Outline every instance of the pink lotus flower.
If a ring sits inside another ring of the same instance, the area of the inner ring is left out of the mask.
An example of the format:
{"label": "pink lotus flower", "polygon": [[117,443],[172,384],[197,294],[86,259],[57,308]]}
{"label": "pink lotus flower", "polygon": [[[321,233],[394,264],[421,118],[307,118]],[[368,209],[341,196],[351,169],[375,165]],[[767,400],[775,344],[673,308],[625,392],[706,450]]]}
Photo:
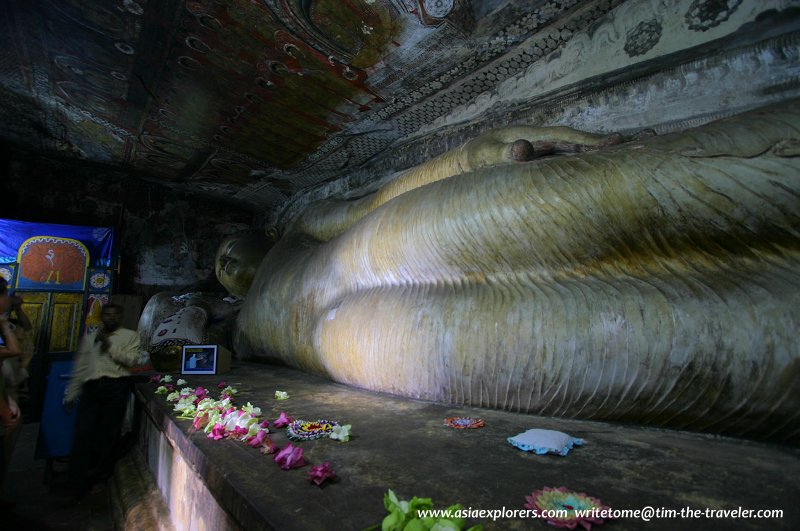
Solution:
{"label": "pink lotus flower", "polygon": [[208,414],[204,413],[204,414],[196,416],[193,421],[193,427],[198,430],[204,427],[205,427],[206,424],[208,420]]}
{"label": "pink lotus flower", "polygon": [[153,375],[149,378],[149,382],[154,383],[160,383],[161,379],[162,379],[162,375],[158,374],[154,375]]}
{"label": "pink lotus flower", "polygon": [[248,430],[240,426],[236,426],[232,432],[232,435],[236,438],[241,438],[245,436],[248,432]]}
{"label": "pink lotus flower", "polygon": [[220,440],[226,436],[225,429],[223,424],[218,423],[213,426],[211,433],[207,436],[216,440]]}
{"label": "pink lotus flower", "polygon": [[261,446],[265,444],[265,440],[268,438],[266,430],[259,430],[256,435],[249,437],[246,441],[249,446],[256,448]]}
{"label": "pink lotus flower", "polygon": [[309,470],[307,479],[318,486],[320,486],[327,480],[335,477],[335,473],[330,466],[329,462],[324,462],[323,464],[314,466]]}
{"label": "pink lotus flower", "polygon": [[295,447],[292,443],[288,443],[286,447],[282,448],[275,456],[274,459],[283,470],[287,470],[304,466],[306,462],[303,457],[303,449],[299,447]]}
{"label": "pink lotus flower", "polygon": [[264,428],[262,429],[267,430],[269,426],[270,422],[268,419],[263,421],[259,424],[259,427]]}
{"label": "pink lotus flower", "polygon": [[276,428],[281,428],[286,426],[291,423],[294,419],[286,415],[286,413],[282,411],[279,416],[276,420],[271,423]]}
{"label": "pink lotus flower", "polygon": [[277,452],[278,448],[270,438],[266,437],[264,445],[261,449],[261,454],[273,454]]}
{"label": "pink lotus flower", "polygon": [[227,382],[223,380],[217,384],[217,388],[221,390],[227,387]]}
{"label": "pink lotus flower", "polygon": [[203,399],[207,397],[208,396],[208,392],[205,388],[201,387],[197,387],[195,390],[195,394],[198,398]]}

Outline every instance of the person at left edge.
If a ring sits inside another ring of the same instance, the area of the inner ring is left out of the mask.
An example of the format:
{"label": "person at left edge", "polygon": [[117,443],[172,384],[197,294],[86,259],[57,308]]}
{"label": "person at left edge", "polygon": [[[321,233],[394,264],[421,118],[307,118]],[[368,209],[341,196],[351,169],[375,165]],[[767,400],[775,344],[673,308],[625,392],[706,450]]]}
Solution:
{"label": "person at left edge", "polygon": [[[5,279],[0,276],[0,494],[2,494],[4,480],[7,473],[16,439],[19,434],[21,426],[21,413],[16,401],[16,396],[12,387],[6,385],[5,370],[6,363],[17,362],[22,355],[22,350],[8,320],[8,312],[12,306],[12,300],[8,293],[8,287]],[[6,512],[14,508],[13,502],[0,499],[0,513]]]}

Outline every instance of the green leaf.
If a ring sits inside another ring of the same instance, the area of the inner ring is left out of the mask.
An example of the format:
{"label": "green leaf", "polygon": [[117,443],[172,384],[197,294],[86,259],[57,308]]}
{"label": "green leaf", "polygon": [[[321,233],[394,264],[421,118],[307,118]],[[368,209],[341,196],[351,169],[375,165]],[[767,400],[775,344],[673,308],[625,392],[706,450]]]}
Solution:
{"label": "green leaf", "polygon": [[409,509],[412,513],[413,518],[417,516],[414,511],[423,510],[427,510],[432,509],[433,505],[431,498],[419,498],[415,496],[410,500]]}
{"label": "green leaf", "polygon": [[389,489],[387,493],[384,497],[384,505],[387,511],[391,511],[395,508],[399,508],[399,501],[395,493],[390,489]]}
{"label": "green leaf", "polygon": [[382,531],[400,531],[403,529],[403,525],[406,519],[405,516],[399,508],[394,508],[383,520],[381,526]]}
{"label": "green leaf", "polygon": [[417,518],[412,518],[406,525],[403,529],[403,531],[428,531],[431,527],[426,525],[422,520]]}

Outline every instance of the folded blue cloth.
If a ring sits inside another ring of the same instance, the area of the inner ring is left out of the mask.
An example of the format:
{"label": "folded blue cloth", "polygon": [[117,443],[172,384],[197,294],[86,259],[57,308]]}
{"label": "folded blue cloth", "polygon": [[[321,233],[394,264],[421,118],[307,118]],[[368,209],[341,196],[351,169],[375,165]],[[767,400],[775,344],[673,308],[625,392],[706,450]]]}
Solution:
{"label": "folded blue cloth", "polygon": [[584,440],[579,438],[573,438],[565,433],[552,430],[540,429],[531,429],[512,437],[508,437],[508,442],[514,446],[524,451],[532,451],[539,455],[549,453],[566,456],[571,449],[575,446],[579,446],[584,444]]}

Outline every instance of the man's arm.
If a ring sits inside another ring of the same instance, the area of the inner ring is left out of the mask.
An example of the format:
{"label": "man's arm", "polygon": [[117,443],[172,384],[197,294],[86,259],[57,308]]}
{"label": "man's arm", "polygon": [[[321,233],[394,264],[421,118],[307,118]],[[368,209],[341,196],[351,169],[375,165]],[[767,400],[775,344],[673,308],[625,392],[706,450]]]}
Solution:
{"label": "man's arm", "polygon": [[87,377],[90,349],[92,345],[93,339],[91,334],[88,334],[81,339],[76,356],[75,364],[68,384],[66,390],[64,399],[65,403],[70,404],[80,395],[82,386]]}
{"label": "man's arm", "polygon": [[138,333],[125,329],[121,329],[111,336],[110,341],[110,345],[107,352],[114,361],[126,367],[131,367],[137,364],[140,358],[140,341]]}

